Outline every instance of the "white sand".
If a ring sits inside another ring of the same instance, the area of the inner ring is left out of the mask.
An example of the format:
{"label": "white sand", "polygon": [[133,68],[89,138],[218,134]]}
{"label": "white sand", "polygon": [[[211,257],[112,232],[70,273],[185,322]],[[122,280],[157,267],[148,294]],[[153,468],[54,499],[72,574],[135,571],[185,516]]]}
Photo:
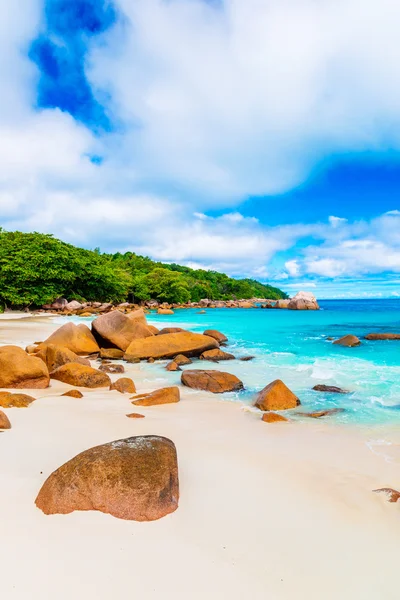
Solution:
{"label": "white sand", "polygon": [[[5,600],[109,600],[121,598],[199,600],[315,600],[399,599],[398,575],[400,520],[400,503],[392,504],[371,490],[382,486],[400,487],[400,431],[377,428],[364,430],[319,422],[268,425],[260,421],[260,414],[209,395],[183,389],[180,404],[148,408],[132,407],[128,396],[114,392],[84,391],[84,400],[58,396],[69,387],[56,381],[49,390],[32,392],[39,400],[28,408],[7,410],[14,429],[0,434],[0,516],[0,597]],[[160,521],[149,523],[126,522],[97,512],[45,516],[33,503],[43,481],[52,471],[79,452],[95,445],[137,434],[159,434],[172,438],[178,449],[181,496],[179,510]],[[55,325],[35,320],[19,322],[17,329],[9,321],[0,323],[0,343],[19,342],[22,346],[39,337],[43,339]],[[165,381],[161,369],[153,365],[128,365],[126,374],[133,377],[139,390],[160,387],[180,374],[169,374]],[[141,412],[147,418],[134,421],[125,417],[128,412]],[[392,441],[393,445],[379,445],[381,439]]]}

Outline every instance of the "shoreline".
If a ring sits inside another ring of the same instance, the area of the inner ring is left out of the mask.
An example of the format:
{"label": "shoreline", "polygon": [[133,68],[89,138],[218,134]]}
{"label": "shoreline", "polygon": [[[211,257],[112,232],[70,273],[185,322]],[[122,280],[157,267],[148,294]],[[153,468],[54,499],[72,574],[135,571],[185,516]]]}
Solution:
{"label": "shoreline", "polygon": [[[400,430],[385,426],[385,435],[392,438],[393,446],[379,445],[383,427],[360,429],[353,426],[311,420],[271,425],[261,422],[260,413],[239,402],[229,402],[211,394],[183,389],[180,404],[137,408],[146,418],[133,421],[124,415],[132,411],[129,396],[103,390],[83,390],[83,400],[59,396],[71,387],[53,380],[50,388],[32,392],[38,400],[26,409],[7,409],[13,429],[0,435],[0,454],[5,457],[0,470],[0,510],[4,517],[0,558],[3,569],[2,590],[5,598],[21,600],[40,597],[70,600],[78,588],[85,597],[105,600],[133,589],[145,600],[174,597],[180,599],[242,600],[248,596],[257,600],[299,598],[345,600],[355,598],[393,600],[397,597],[397,551],[400,529],[399,504],[389,504],[383,494],[374,494],[372,489],[397,486],[400,460]],[[177,445],[180,474],[181,498],[178,510],[162,520],[148,523],[126,522],[94,511],[47,517],[33,504],[42,483],[52,471],[84,449],[106,442],[144,433],[169,436]],[[59,325],[54,319],[1,322],[0,343],[31,342],[39,332],[41,340]],[[126,376],[133,378],[139,392],[162,387],[169,378],[152,365],[125,363]],[[23,549],[26,557],[21,577],[21,562],[15,559]]]}

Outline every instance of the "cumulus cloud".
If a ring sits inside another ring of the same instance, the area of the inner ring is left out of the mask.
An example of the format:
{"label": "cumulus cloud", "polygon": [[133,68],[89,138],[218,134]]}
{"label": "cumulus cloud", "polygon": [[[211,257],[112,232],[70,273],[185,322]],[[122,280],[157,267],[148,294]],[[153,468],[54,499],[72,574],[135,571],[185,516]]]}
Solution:
{"label": "cumulus cloud", "polygon": [[286,191],[306,180],[312,169],[329,155],[344,152],[400,150],[400,111],[397,99],[400,91],[400,47],[397,42],[400,5],[396,0],[364,0],[360,19],[360,0],[226,0],[222,3],[193,0],[114,0],[123,18],[99,39],[88,40],[87,76],[96,98],[108,98],[106,109],[118,127],[111,133],[98,135],[59,109],[38,110],[35,106],[39,72],[27,56],[30,42],[39,34],[43,19],[42,0],[22,0],[15,4],[3,2],[0,8],[0,219],[4,227],[51,232],[70,242],[106,250],[133,250],[159,259],[224,270],[230,273],[285,280],[341,277],[400,271],[399,211],[395,209],[368,222],[362,219],[352,221],[333,215],[321,223],[268,226],[254,217],[243,214],[241,205],[250,195],[265,195]]}

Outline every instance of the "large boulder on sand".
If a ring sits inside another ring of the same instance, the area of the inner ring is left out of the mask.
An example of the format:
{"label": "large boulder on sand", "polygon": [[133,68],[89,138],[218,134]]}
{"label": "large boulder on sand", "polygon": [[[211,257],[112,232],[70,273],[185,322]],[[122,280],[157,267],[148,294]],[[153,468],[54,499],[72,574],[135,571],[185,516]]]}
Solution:
{"label": "large boulder on sand", "polygon": [[315,297],[311,292],[300,291],[288,302],[287,308],[291,310],[319,310],[319,306]]}
{"label": "large boulder on sand", "polygon": [[0,388],[31,389],[43,389],[48,387],[50,379],[48,370],[46,364],[39,358],[28,354],[22,349],[16,346],[4,346],[0,348]]}
{"label": "large boulder on sand", "polygon": [[54,345],[55,344],[50,344],[43,347],[36,355],[37,357],[42,359],[45,362],[50,373],[65,364],[75,362],[86,366],[90,366],[90,362],[89,359],[80,357],[76,354],[67,348]]}
{"label": "large boulder on sand", "polygon": [[299,398],[280,380],[275,380],[266,386],[258,395],[256,399],[255,406],[263,411],[278,411],[295,408],[301,404]]}
{"label": "large boulder on sand", "polygon": [[183,385],[195,389],[207,391],[214,393],[222,393],[242,390],[244,387],[242,382],[236,376],[229,373],[213,370],[188,370],[183,373],[181,379]]}
{"label": "large boulder on sand", "polygon": [[[146,338],[154,335],[140,318],[133,319],[117,310],[100,316],[92,322],[92,328],[95,335],[99,341],[101,346],[112,345],[124,351],[125,351],[133,340]],[[101,343],[105,340],[105,344]]]}
{"label": "large boulder on sand", "polygon": [[91,367],[86,366],[76,363],[68,363],[58,368],[51,374],[51,378],[73,386],[80,387],[94,388],[107,387],[111,386],[111,381],[108,375]]}
{"label": "large boulder on sand", "polygon": [[110,389],[110,391],[115,390],[121,393],[136,393],[136,388],[134,383],[132,379],[125,377],[124,378],[120,378],[116,381],[111,384]]}
{"label": "large boulder on sand", "polygon": [[132,404],[138,406],[150,406],[173,403],[176,403],[180,401],[180,392],[178,387],[174,386],[175,387],[169,387],[156,390],[150,393],[141,394],[131,399],[133,400]]}
{"label": "large boulder on sand", "polygon": [[148,521],[159,519],[177,510],[179,498],[179,486],[177,456],[174,443],[167,438],[148,435],[127,438],[92,448],[81,453],[51,474],[42,487],[36,500],[36,505],[46,514],[67,514],[77,510],[97,510],[125,520]]}
{"label": "large boulder on sand", "polygon": [[185,332],[174,333],[149,337],[145,339],[133,341],[129,346],[124,357],[125,360],[130,361],[135,359],[162,358],[172,358],[178,354],[182,354],[190,356],[197,356],[203,353],[204,351],[218,347],[218,343],[215,339],[199,334],[183,331]]}
{"label": "large boulder on sand", "polygon": [[35,401],[35,398],[25,394],[20,393],[0,392],[0,406],[4,408],[26,408]]}
{"label": "large boulder on sand", "polygon": [[11,429],[11,424],[7,416],[4,412],[0,410],[0,430],[6,430]]}
{"label": "large boulder on sand", "polygon": [[37,347],[39,351],[50,344],[66,348],[78,355],[88,355],[98,353],[100,349],[89,328],[85,324],[76,325],[73,323],[68,323],[58,329],[46,340]]}
{"label": "large boulder on sand", "polygon": [[349,334],[333,342],[334,345],[339,345],[345,347],[354,347],[358,346],[362,343],[361,342],[358,337],[357,337],[353,335]]}

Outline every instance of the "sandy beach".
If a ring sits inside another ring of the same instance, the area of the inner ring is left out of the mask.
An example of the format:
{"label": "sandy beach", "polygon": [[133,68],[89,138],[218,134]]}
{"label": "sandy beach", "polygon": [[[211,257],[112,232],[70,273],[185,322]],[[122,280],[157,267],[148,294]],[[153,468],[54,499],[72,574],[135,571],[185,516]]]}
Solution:
{"label": "sandy beach", "polygon": [[[400,432],[387,426],[359,427],[312,421],[269,425],[261,421],[260,413],[239,402],[227,402],[210,394],[182,389],[182,401],[177,404],[138,409],[147,418],[133,421],[124,416],[133,410],[127,395],[107,391],[83,390],[83,400],[59,396],[71,386],[52,381],[50,389],[31,392],[38,400],[27,409],[7,409],[13,429],[0,434],[0,512],[2,516],[2,532],[0,545],[1,595],[5,600],[64,599],[106,600],[124,595],[149,599],[170,598],[203,600],[282,599],[398,599],[398,542],[400,531],[400,503],[390,505],[383,494],[373,494],[372,489],[399,486]],[[81,451],[101,443],[141,434],[159,434],[174,440],[178,453],[181,497],[178,511],[158,521],[143,523],[123,521],[101,513],[91,512],[46,516],[33,504],[39,489],[50,473]],[[46,338],[59,324],[48,318],[27,318],[16,320],[0,320],[0,344],[22,345]],[[167,384],[154,365],[126,365],[126,376],[134,378],[138,391],[149,391]]]}

